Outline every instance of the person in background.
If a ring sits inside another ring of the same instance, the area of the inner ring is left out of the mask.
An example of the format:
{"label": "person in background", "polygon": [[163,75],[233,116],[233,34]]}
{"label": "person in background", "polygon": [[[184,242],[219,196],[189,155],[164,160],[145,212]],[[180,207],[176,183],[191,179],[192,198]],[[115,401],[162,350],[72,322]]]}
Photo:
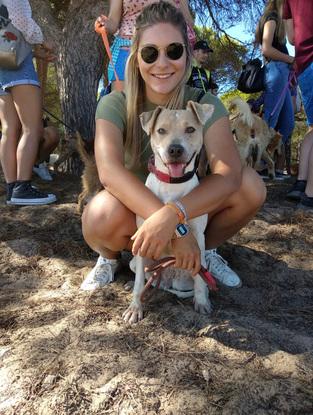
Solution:
{"label": "person in background", "polygon": [[[17,69],[11,70],[0,68],[0,117],[2,128],[2,138],[0,144],[0,159],[6,183],[7,196],[6,203],[12,205],[37,205],[48,204],[56,201],[56,196],[52,194],[47,194],[40,191],[31,184],[32,169],[37,157],[40,139],[43,135],[42,116],[42,102],[40,86],[33,62],[33,56],[31,52]],[[5,7],[13,24],[23,35],[26,41],[37,49],[46,54],[48,59],[52,53],[53,49],[50,43],[45,41],[41,29],[32,18],[31,8],[28,0],[3,0],[1,8]]]}
{"label": "person in background", "polygon": [[[96,116],[95,156],[100,180],[106,186],[85,207],[82,217],[82,228],[84,237],[89,246],[100,255],[97,262],[81,285],[82,290],[93,290],[104,286],[113,280],[119,264],[119,257],[122,250],[132,250],[133,254],[157,260],[167,245],[171,243],[176,261],[176,267],[198,272],[200,267],[200,250],[192,232],[181,238],[172,239],[179,220],[176,212],[161,201],[144,183],[148,173],[148,161],[152,153],[148,137],[141,128],[139,115],[145,111],[151,111],[161,105],[171,109],[184,109],[190,100],[214,105],[213,115],[204,126],[204,141],[211,174],[203,178],[198,186],[179,200],[181,211],[185,218],[193,218],[207,213],[209,219],[205,234],[206,240],[205,254],[208,270],[223,284],[232,288],[240,287],[241,281],[239,277],[216,252],[217,247],[237,232],[251,220],[264,202],[266,195],[265,186],[254,170],[248,167],[242,168],[237,150],[232,135],[227,111],[219,99],[210,93],[204,94],[200,100],[201,90],[186,85],[190,72],[192,55],[187,36],[186,24],[180,11],[167,2],[161,1],[145,7],[136,22],[136,29],[126,71],[125,94],[116,90],[103,97],[98,104]],[[145,219],[143,225],[137,230],[136,215]]]}
{"label": "person in background", "polygon": [[[263,117],[269,126],[273,128],[282,134],[282,140],[285,148],[290,139],[294,128],[294,115],[290,91],[287,86],[291,70],[293,69],[294,57],[290,56],[286,44],[286,35],[282,18],[282,10],[283,0],[269,0],[266,5],[264,12],[260,19],[256,29],[255,40],[261,47],[263,56],[267,62],[265,72],[265,78],[264,113]],[[284,175],[285,161],[285,154],[277,159],[276,168],[276,178],[281,180],[290,176]]]}
{"label": "person in background", "polygon": [[300,206],[304,207],[313,208],[313,23],[313,3],[303,0],[299,0],[295,1],[285,0],[283,11],[283,17],[285,24],[287,36],[290,43],[295,46],[296,73],[302,96],[302,101],[307,117],[307,122],[309,129],[304,138],[301,146],[298,177],[296,182],[287,194],[288,198],[300,201]]}
{"label": "person in background", "polygon": [[[120,81],[122,81],[122,86],[125,79],[124,73],[127,59],[129,54],[135,22],[137,17],[144,7],[159,0],[110,0],[110,8],[108,17],[103,15],[99,16],[96,21],[96,25],[99,24],[105,28],[108,34],[114,34],[114,41],[111,47],[112,59],[114,67]],[[187,26],[191,39],[195,38],[195,35],[193,31],[193,18],[190,12],[188,0],[167,0],[181,10],[188,24]],[[115,76],[112,64],[109,62],[108,71],[108,83],[111,88],[108,89],[114,90],[116,86]],[[106,86],[100,93],[100,97],[105,94]]]}
{"label": "person in background", "polygon": [[52,181],[53,179],[49,171],[48,166],[51,154],[55,149],[58,145],[60,140],[60,136],[57,128],[51,125],[48,125],[48,120],[45,116],[43,119],[43,135],[40,141],[39,148],[38,156],[35,164],[33,168],[33,172],[37,174],[42,180],[47,181]]}
{"label": "person in background", "polygon": [[209,59],[210,53],[213,53],[213,51],[205,40],[200,40],[195,43],[193,50],[193,54],[194,58],[190,76],[187,84],[193,87],[201,89],[204,93],[209,92],[213,93],[218,87],[216,83],[212,80],[212,74],[210,70],[206,69]]}

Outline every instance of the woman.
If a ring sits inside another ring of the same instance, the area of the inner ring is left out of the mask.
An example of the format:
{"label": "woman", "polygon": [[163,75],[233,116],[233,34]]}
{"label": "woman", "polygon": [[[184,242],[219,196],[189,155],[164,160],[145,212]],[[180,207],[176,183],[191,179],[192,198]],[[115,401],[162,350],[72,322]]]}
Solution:
{"label": "woman", "polygon": [[[151,153],[148,137],[144,135],[140,126],[139,114],[160,105],[170,108],[184,108],[188,100],[199,100],[199,90],[186,85],[191,63],[191,51],[188,43],[186,25],[180,11],[168,3],[161,1],[145,8],[137,19],[135,33],[126,71],[126,94],[116,91],[102,98],[98,105],[96,117],[95,155],[100,179],[106,188],[95,196],[85,208],[82,219],[84,237],[89,246],[100,254],[96,265],[82,284],[81,289],[94,289],[112,281],[118,264],[119,252],[124,249],[132,250],[133,254],[155,259],[159,258],[165,246],[171,241],[177,267],[197,272],[200,266],[199,248],[192,234],[172,241],[178,218],[174,210],[163,204],[143,183],[147,174],[147,161]],[[265,199],[265,187],[255,172],[248,168],[242,170],[231,132],[226,109],[216,96],[206,93],[199,102],[215,104],[214,114],[204,127],[204,141],[212,174],[202,180],[199,186],[179,200],[189,219],[208,212],[209,222],[206,231],[206,258],[208,262],[220,261],[214,249],[241,229],[257,212]],[[224,284],[238,287],[241,281],[237,275],[229,274]],[[135,218],[137,214],[146,220],[137,231]]]}
{"label": "woman", "polygon": [[[266,60],[265,83],[264,110],[264,118],[270,127],[274,128],[282,134],[284,148],[288,148],[294,127],[294,116],[291,96],[290,91],[287,85],[294,61],[294,57],[289,55],[286,45],[285,32],[282,17],[282,12],[283,0],[270,0],[267,4],[256,29],[256,43],[261,45],[262,53]],[[285,161],[284,155],[277,160],[276,175],[278,179],[284,178],[283,174]]]}
{"label": "woman", "polygon": [[[51,203],[56,200],[55,195],[43,193],[31,185],[32,169],[37,157],[40,139],[43,135],[42,114],[42,100],[39,81],[33,64],[31,52],[16,70],[11,70],[0,68],[0,116],[2,127],[2,136],[0,144],[0,156],[7,187],[7,204],[14,205],[39,205]],[[2,4],[7,8],[12,23],[23,35],[26,41],[32,45],[36,45],[37,49],[43,49],[48,57],[52,49],[49,43],[45,42],[41,30],[31,17],[31,10],[28,0],[3,0]]]}
{"label": "woman", "polygon": [[[158,1],[159,0],[110,0],[110,9],[108,17],[102,15],[98,17],[97,22],[104,26],[109,34],[115,34],[115,38],[111,48],[113,63],[118,76],[121,81],[124,81],[124,74],[126,62],[128,57],[131,44],[131,40],[136,19],[141,11],[145,6]],[[193,26],[193,19],[189,11],[188,0],[168,0],[178,7],[180,7],[186,20],[188,23],[188,28],[191,39],[195,35],[192,28]],[[111,62],[108,67],[108,83],[112,85],[112,89],[115,89],[115,76]]]}

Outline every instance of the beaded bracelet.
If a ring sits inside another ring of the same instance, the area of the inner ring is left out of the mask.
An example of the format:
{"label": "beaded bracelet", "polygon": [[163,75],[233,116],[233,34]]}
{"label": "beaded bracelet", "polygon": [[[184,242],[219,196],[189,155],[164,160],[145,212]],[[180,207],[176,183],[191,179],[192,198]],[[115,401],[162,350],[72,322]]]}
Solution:
{"label": "beaded bracelet", "polygon": [[187,213],[185,207],[181,202],[182,201],[177,200],[173,202],[175,203],[175,205],[179,208],[184,215],[185,222],[187,222],[188,218]]}
{"label": "beaded bracelet", "polygon": [[178,217],[179,223],[181,224],[185,223],[185,216],[181,209],[177,206],[175,202],[168,202],[164,205],[174,210]]}

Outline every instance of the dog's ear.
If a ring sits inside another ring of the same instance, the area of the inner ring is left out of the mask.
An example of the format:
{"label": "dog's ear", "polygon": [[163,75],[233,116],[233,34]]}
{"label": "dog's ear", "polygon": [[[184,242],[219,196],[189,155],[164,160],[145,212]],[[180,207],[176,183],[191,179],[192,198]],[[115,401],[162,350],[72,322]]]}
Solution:
{"label": "dog's ear", "polygon": [[154,128],[157,119],[160,114],[164,108],[158,106],[155,110],[147,112],[144,112],[139,116],[142,127],[145,132],[149,135],[151,134]]}
{"label": "dog's ear", "polygon": [[214,111],[214,105],[208,104],[200,104],[196,102],[192,101],[188,101],[186,109],[193,112],[196,117],[200,123],[200,124],[204,125],[206,122],[212,115]]}

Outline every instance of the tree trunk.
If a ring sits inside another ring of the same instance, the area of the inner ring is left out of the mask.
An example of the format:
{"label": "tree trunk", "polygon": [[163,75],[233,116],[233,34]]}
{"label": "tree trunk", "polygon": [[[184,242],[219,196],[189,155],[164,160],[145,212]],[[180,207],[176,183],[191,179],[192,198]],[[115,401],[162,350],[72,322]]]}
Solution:
{"label": "tree trunk", "polygon": [[89,140],[94,139],[94,130],[95,124],[94,120],[96,107],[96,97],[99,80],[103,71],[104,55],[100,37],[94,32],[94,22],[96,18],[101,12],[105,14],[105,10],[98,0],[73,0],[70,5],[64,26],[59,49],[58,72],[61,106],[64,116],[65,123],[75,130],[79,131],[84,139]]}
{"label": "tree trunk", "polygon": [[[109,0],[71,0],[68,9],[63,9],[64,23],[61,28],[61,22],[54,17],[52,2],[48,0],[30,0],[34,18],[42,29],[46,38],[53,41],[56,45],[58,58],[56,64],[60,100],[64,123],[71,128],[66,129],[67,134],[77,130],[85,140],[94,140],[95,124],[96,97],[99,80],[104,70],[104,49],[101,38],[94,31],[94,22],[97,16],[108,13]],[[73,173],[79,173],[81,169],[78,157],[74,156],[67,162],[64,170]]]}

